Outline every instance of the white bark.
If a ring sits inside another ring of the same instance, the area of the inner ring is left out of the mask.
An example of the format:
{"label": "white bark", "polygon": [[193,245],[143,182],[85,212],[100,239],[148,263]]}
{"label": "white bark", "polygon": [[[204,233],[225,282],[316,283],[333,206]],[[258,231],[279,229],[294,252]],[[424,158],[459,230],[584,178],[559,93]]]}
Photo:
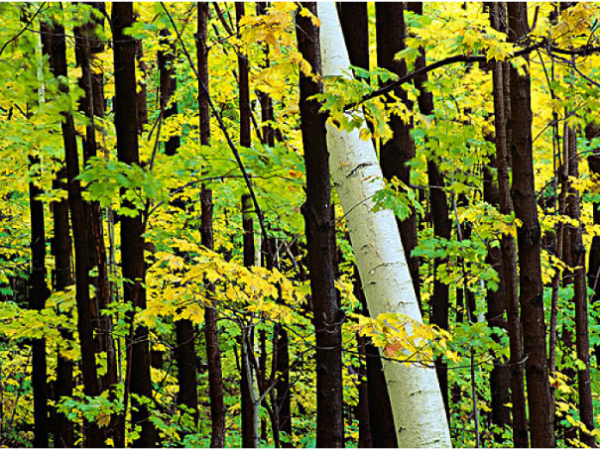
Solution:
{"label": "white bark", "polygon": [[[373,212],[373,195],[384,186],[383,176],[372,143],[360,139],[358,129],[350,133],[339,131],[334,125],[327,123],[327,141],[330,154],[330,164],[335,186],[343,208],[370,314],[374,317],[383,312],[400,313],[422,323],[421,316],[401,242],[395,216],[391,210]],[[435,370],[414,364],[408,365],[383,360],[383,365],[394,417],[399,447],[421,448],[426,447],[452,447],[442,398]],[[318,14],[321,21],[320,38],[323,75],[342,75],[342,70],[348,70],[350,63],[334,2],[318,2]]]}

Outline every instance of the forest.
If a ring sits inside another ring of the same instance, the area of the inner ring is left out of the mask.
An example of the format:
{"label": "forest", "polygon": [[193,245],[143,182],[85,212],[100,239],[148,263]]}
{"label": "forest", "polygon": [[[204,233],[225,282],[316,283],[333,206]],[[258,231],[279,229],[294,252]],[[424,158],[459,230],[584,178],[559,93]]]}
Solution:
{"label": "forest", "polygon": [[0,3],[0,180],[0,447],[130,447],[297,448],[598,447],[600,432],[600,4],[592,2],[328,2],[4,3]]}

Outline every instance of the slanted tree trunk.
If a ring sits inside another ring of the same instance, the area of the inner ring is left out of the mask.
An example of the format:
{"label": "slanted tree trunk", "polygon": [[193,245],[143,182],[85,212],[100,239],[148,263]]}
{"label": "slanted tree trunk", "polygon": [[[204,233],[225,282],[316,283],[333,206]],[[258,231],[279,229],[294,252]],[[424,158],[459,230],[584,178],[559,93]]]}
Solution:
{"label": "slanted tree trunk", "polygon": [[[374,317],[383,312],[394,312],[404,314],[421,323],[422,318],[393,212],[389,210],[373,212],[372,196],[385,185],[372,143],[360,139],[358,129],[350,133],[340,131],[334,126],[327,123],[327,138],[334,183],[345,213],[345,217],[369,309]],[[399,447],[451,447],[451,442],[441,394],[435,370],[416,364],[406,365],[402,363],[385,360],[383,364],[392,406]],[[335,7],[332,3],[319,3],[320,37],[323,66],[323,75],[342,75],[342,70],[347,70],[349,61]]]}
{"label": "slanted tree trunk", "polygon": [[[86,212],[86,207],[82,197],[80,182],[77,178],[79,174],[79,160],[73,116],[71,112],[67,111],[62,113],[63,119],[61,124],[65,153],[68,193],[68,201],[72,219],[75,253],[76,295],[78,314],[78,328],[82,358],[82,372],[84,384],[84,393],[89,396],[96,396],[100,394],[99,384],[95,362],[95,353],[93,333],[94,318],[97,317],[97,309],[89,294],[89,272],[92,268],[89,264],[88,254],[92,251],[89,247],[88,231],[90,226]],[[69,90],[68,84],[63,81],[67,79],[67,68],[65,34],[62,26],[53,24],[51,35],[43,37],[44,45],[44,51],[50,55],[50,68],[56,77],[61,77],[60,91],[68,96]],[[97,424],[92,422],[85,422],[85,445],[91,447],[104,447],[104,434]]]}
{"label": "slanted tree trunk", "polygon": [[[364,343],[366,383],[364,387],[363,399],[358,405],[368,410],[359,414],[368,419],[368,423],[362,423],[361,432],[359,439],[370,447],[377,448],[392,448],[397,447],[396,434],[390,401],[379,352],[369,339],[359,337],[359,341]],[[367,3],[363,2],[337,2],[340,20],[351,64],[358,67],[369,69],[370,65],[369,50],[368,22]],[[364,297],[357,270],[356,272],[356,283],[360,292],[360,297]],[[364,303],[363,314],[369,315],[368,309]]]}
{"label": "slanted tree trunk", "polygon": [[[573,280],[574,284],[575,328],[575,339],[577,358],[584,363],[585,367],[577,370],[580,419],[590,432],[594,429],[594,422],[590,370],[590,352],[588,320],[587,289],[585,265],[585,250],[582,237],[582,226],[579,222],[577,226],[569,226],[571,261],[571,267],[575,267]],[[579,164],[577,150],[577,134],[575,128],[567,128],[568,134],[567,140],[568,150],[568,174],[570,179],[579,179]],[[578,222],[580,221],[579,193],[570,180],[567,199],[567,208],[569,217]],[[595,444],[594,436],[580,429],[580,440],[592,448]]]}
{"label": "slanted tree trunk", "polygon": [[[377,64],[401,77],[406,75],[406,65],[404,61],[395,60],[395,55],[405,48],[404,2],[376,2]],[[414,141],[410,135],[411,123],[406,123],[398,115],[391,115],[389,124],[393,133],[392,138],[381,145],[380,163],[384,177],[390,181],[394,176],[407,185],[410,185],[410,168],[407,164],[415,155]],[[419,259],[410,255],[418,243],[416,216],[414,212],[399,223],[400,235],[408,264],[417,299],[420,303],[420,292]],[[404,104],[410,107],[407,95],[402,87],[397,87],[393,92]]]}
{"label": "slanted tree trunk", "polygon": [[[118,160],[131,165],[139,165],[137,93],[135,66],[136,43],[134,39],[123,32],[133,25],[133,3],[114,3],[112,13],[114,49],[115,93],[115,125],[117,141]],[[142,285],[145,276],[144,257],[144,245],[142,215],[133,217],[123,216],[121,220],[121,251],[122,271],[124,279],[124,301],[131,303],[134,308],[144,309],[146,305],[146,293]],[[150,357],[147,328],[138,326],[132,334],[133,341],[127,343],[130,347],[128,358],[127,377],[125,389],[130,388],[131,393],[152,400],[152,387],[150,373]],[[132,444],[137,447],[154,447],[156,443],[156,431],[149,419],[150,412],[147,406],[132,400],[132,421],[134,425],[141,425],[142,429],[140,437]],[[128,317],[133,328],[134,312]],[[129,201],[124,201],[124,205],[133,208]]]}
{"label": "slanted tree trunk", "polygon": [[[331,186],[325,124],[325,116],[319,113],[320,106],[318,102],[308,98],[322,92],[323,86],[301,72],[300,77],[300,106],[301,127],[306,173],[306,203],[302,206],[307,238],[308,261],[316,338],[317,405],[317,432],[316,443],[317,447],[342,448],[344,444],[341,338],[341,326],[345,316],[339,308],[334,283],[333,260],[335,250],[332,245],[334,225],[331,221]],[[321,56],[319,46],[319,28],[307,17],[298,14],[296,18],[297,24],[296,28],[299,51],[315,73],[321,74]],[[315,15],[317,14],[317,4],[306,2],[301,5]],[[333,2],[332,12],[337,16]]]}
{"label": "slanted tree trunk", "polygon": [[[532,447],[555,447],[553,412],[551,409],[548,368],[543,299],[543,287],[541,275],[540,243],[541,231],[537,211],[534,178],[531,125],[532,119],[529,69],[525,67],[522,75],[513,67],[510,71],[510,84],[511,114],[509,125],[512,132],[511,145],[513,168],[513,182],[512,191],[515,215],[522,223],[517,232],[519,255],[520,283],[520,302],[521,306],[528,396],[529,418]],[[528,34],[529,28],[527,20],[527,2],[510,2],[508,6],[509,39],[514,43]]]}

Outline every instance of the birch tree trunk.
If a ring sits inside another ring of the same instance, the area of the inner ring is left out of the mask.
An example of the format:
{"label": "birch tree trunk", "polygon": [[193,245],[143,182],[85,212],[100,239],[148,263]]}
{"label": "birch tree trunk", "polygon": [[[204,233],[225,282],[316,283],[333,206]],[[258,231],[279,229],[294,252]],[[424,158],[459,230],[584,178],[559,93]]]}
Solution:
{"label": "birch tree trunk", "polygon": [[[327,123],[327,137],[331,169],[335,185],[342,204],[369,310],[375,318],[379,313],[390,312],[400,313],[420,322],[422,320],[394,215],[391,210],[373,212],[373,195],[385,185],[372,142],[360,140],[358,129],[350,133],[339,131],[334,125]],[[392,405],[399,447],[451,447],[451,441],[440,389],[434,369],[414,364],[409,365],[385,360],[383,366]],[[350,65],[334,3],[318,3],[318,10],[321,26],[320,41],[324,76],[339,74]]]}

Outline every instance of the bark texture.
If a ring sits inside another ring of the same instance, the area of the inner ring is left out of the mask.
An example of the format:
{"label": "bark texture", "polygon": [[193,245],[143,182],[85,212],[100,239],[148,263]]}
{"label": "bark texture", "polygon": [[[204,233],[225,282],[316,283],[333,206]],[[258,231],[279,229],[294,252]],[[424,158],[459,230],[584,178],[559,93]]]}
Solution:
{"label": "bark texture", "polygon": [[[316,100],[307,100],[312,96],[323,91],[322,85],[301,73],[300,78],[300,106],[301,128],[306,171],[306,187],[307,199],[301,210],[304,216],[307,239],[309,273],[313,305],[314,323],[316,335],[317,407],[317,447],[342,448],[344,444],[342,373],[341,346],[341,327],[344,317],[343,312],[339,309],[334,283],[334,272],[333,263],[335,250],[332,245],[334,225],[331,221],[331,188],[329,166],[329,156],[326,136],[325,117],[319,113],[320,105]],[[296,28],[299,51],[317,74],[321,73],[321,54],[319,48],[319,30],[309,18],[298,15]],[[306,3],[301,5],[317,16],[317,3]],[[332,3],[333,13],[338,16]]]}
{"label": "bark texture", "polygon": [[[218,343],[218,329],[217,324],[218,314],[213,300],[213,304],[205,309],[205,333],[208,368],[209,372],[209,388],[212,431],[211,436],[211,448],[221,448],[225,446],[225,420],[226,410],[223,398],[223,383],[222,376],[221,355]],[[213,250],[213,214],[212,191],[204,188],[201,193],[201,205],[202,209],[201,218],[201,227],[202,245],[209,249]]]}
{"label": "bark texture", "polygon": [[[404,61],[399,61],[394,58],[396,54],[405,48],[404,2],[376,2],[376,11],[377,61],[379,67],[385,68],[401,77],[406,76],[406,65]],[[381,146],[380,162],[384,177],[390,181],[394,176],[407,185],[410,185],[410,168],[407,164],[415,155],[414,141],[410,135],[411,125],[396,115],[391,115],[389,124],[394,136]],[[418,243],[417,233],[416,216],[413,212],[410,216],[399,222],[400,235],[408,264],[417,299],[420,303],[420,290],[419,259],[410,255]],[[406,92],[401,87],[397,87],[393,92],[404,104],[410,107]]]}
{"label": "bark texture", "polygon": [[[53,212],[54,234],[51,244],[51,251],[55,261],[55,266],[53,280],[53,288],[54,292],[62,291],[72,284],[71,264],[72,244],[70,234],[68,202],[65,198],[54,203]],[[71,397],[73,393],[73,361],[62,355],[59,349],[57,364],[57,377],[55,385],[55,399],[58,403],[62,397]],[[55,447],[69,448],[74,446],[73,423],[67,419],[66,415],[56,412],[53,426]],[[65,189],[64,181],[58,181],[66,179],[66,170],[64,166],[57,174],[57,179],[53,181],[53,189]],[[73,340],[72,333],[66,330],[61,330],[61,337],[66,340]]]}
{"label": "bark texture", "polygon": [[[589,431],[594,430],[594,421],[590,369],[590,354],[587,289],[585,262],[585,250],[582,237],[582,226],[579,222],[581,214],[579,200],[579,193],[570,181],[567,202],[568,215],[580,224],[576,226],[569,225],[571,261],[570,265],[575,268],[573,276],[574,290],[575,320],[575,341],[577,358],[584,363],[585,367],[577,370],[579,401],[579,411],[581,420]],[[568,158],[567,162],[569,179],[579,179],[579,158],[577,152],[577,131],[573,128],[568,128]],[[580,430],[580,440],[592,448],[595,444],[595,439],[593,435]]]}
{"label": "bark texture", "polygon": [[[115,89],[115,125],[117,141],[118,160],[131,165],[139,165],[137,91],[135,71],[136,41],[124,33],[125,29],[133,25],[133,3],[114,3],[112,14],[114,45]],[[124,301],[132,304],[134,308],[144,309],[146,305],[146,297],[145,290],[142,286],[145,274],[144,259],[144,244],[142,215],[134,217],[122,216],[121,221],[121,251],[122,271],[124,279]],[[128,358],[127,379],[132,393],[152,399],[152,385],[150,375],[150,356],[147,327],[136,327],[133,336],[133,342],[128,342],[131,350]],[[134,447],[154,447],[156,443],[156,431],[149,419],[150,411],[146,406],[132,400],[132,422],[142,427],[140,438],[133,442]],[[133,317],[132,313],[129,318],[133,327]],[[125,201],[124,206],[134,207]]]}
{"label": "bark texture", "polygon": [[[397,442],[393,416],[388,392],[379,352],[369,339],[358,337],[361,347],[364,352],[364,371],[365,381],[361,383],[360,389],[361,395],[357,413],[362,419],[360,423],[359,438],[364,446],[376,448],[392,448],[397,447]],[[338,2],[337,6],[342,29],[349,55],[350,63],[354,66],[368,69],[370,67],[369,48],[368,11],[366,2]],[[357,270],[356,272],[357,298],[364,298]],[[363,314],[370,315],[365,302],[363,308]]]}
{"label": "bark texture", "polygon": [[[395,312],[404,314],[421,323],[422,319],[393,212],[389,210],[373,212],[372,195],[383,186],[383,178],[372,143],[360,140],[358,129],[350,133],[340,131],[333,125],[327,123],[327,138],[334,184],[341,201],[355,254],[369,309],[375,317],[382,312]],[[442,399],[435,371],[417,364],[406,365],[391,361],[384,361],[383,365],[391,401],[399,447],[450,447],[451,442]],[[323,66],[323,75],[340,75],[350,65],[335,7],[332,3],[318,3],[319,17],[322,24],[320,37]]]}
{"label": "bark texture", "polygon": [[[96,303],[90,298],[89,287],[90,281],[89,272],[92,268],[88,256],[91,251],[89,247],[88,231],[90,227],[89,218],[86,213],[86,205],[82,197],[80,181],[76,179],[79,174],[79,159],[74,121],[70,110],[62,113],[63,119],[61,124],[65,154],[68,194],[68,200],[73,229],[75,254],[76,296],[78,315],[78,330],[82,357],[81,368],[84,385],[84,393],[89,396],[96,396],[100,394],[100,390],[95,361],[95,347],[93,334],[94,318],[98,315]],[[55,77],[67,77],[67,68],[65,34],[63,26],[53,24],[51,35],[43,38],[43,50],[50,55],[50,67]],[[86,447],[104,447],[104,432],[94,423],[86,422],[84,434]],[[62,94],[69,95],[69,85],[61,81],[59,89]]]}
{"label": "bark texture", "polygon": [[[510,71],[510,87],[511,115],[509,124],[512,134],[510,146],[513,166],[513,180],[512,193],[515,215],[522,223],[517,232],[520,276],[520,299],[524,344],[524,350],[528,395],[529,420],[531,435],[531,446],[536,447],[555,447],[553,414],[551,410],[544,314],[543,289],[541,274],[540,244],[541,230],[538,218],[535,192],[531,128],[532,124],[531,98],[529,69],[525,67],[525,72],[522,76],[512,67]],[[515,42],[527,35],[529,29],[527,19],[527,2],[510,2],[508,6],[509,39]]]}
{"label": "bark texture", "polygon": [[[501,243],[503,279],[505,286],[505,307],[507,311],[507,326],[510,343],[510,366],[511,370],[510,381],[512,404],[512,424],[515,447],[525,448],[529,446],[529,437],[527,423],[526,403],[524,389],[524,377],[522,333],[519,310],[516,246],[513,236],[508,235],[502,235]],[[514,209],[510,192],[509,169],[509,155],[507,139],[508,133],[507,124],[510,113],[510,99],[509,80],[509,67],[507,63],[495,62],[493,66],[493,90],[494,100],[496,156],[500,213],[507,215],[513,213]],[[501,31],[506,31],[502,24],[506,23],[506,3],[492,4],[492,23],[495,28]]]}
{"label": "bark texture", "polygon": [[[44,308],[49,292],[46,282],[45,249],[44,207],[42,202],[36,198],[43,192],[34,182],[30,182],[29,187],[31,228],[31,267],[29,305],[31,309],[40,310]],[[45,339],[35,339],[32,343],[32,375],[34,427],[34,436],[33,445],[37,448],[48,447],[49,424],[48,419],[48,393],[46,381],[47,377],[46,348]],[[37,162],[34,158],[30,158],[30,166]]]}
{"label": "bark texture", "polygon": [[[594,290],[591,298],[592,303],[600,300],[600,236],[593,236],[588,261],[588,272],[587,274],[588,286]],[[596,147],[588,158],[588,165],[591,174],[600,177],[600,148]],[[585,127],[585,136],[588,141],[600,136],[600,126],[596,124],[590,123]],[[593,221],[594,225],[600,225],[600,210],[596,204],[593,209]],[[597,365],[600,363],[600,346],[596,345],[593,349]]]}

